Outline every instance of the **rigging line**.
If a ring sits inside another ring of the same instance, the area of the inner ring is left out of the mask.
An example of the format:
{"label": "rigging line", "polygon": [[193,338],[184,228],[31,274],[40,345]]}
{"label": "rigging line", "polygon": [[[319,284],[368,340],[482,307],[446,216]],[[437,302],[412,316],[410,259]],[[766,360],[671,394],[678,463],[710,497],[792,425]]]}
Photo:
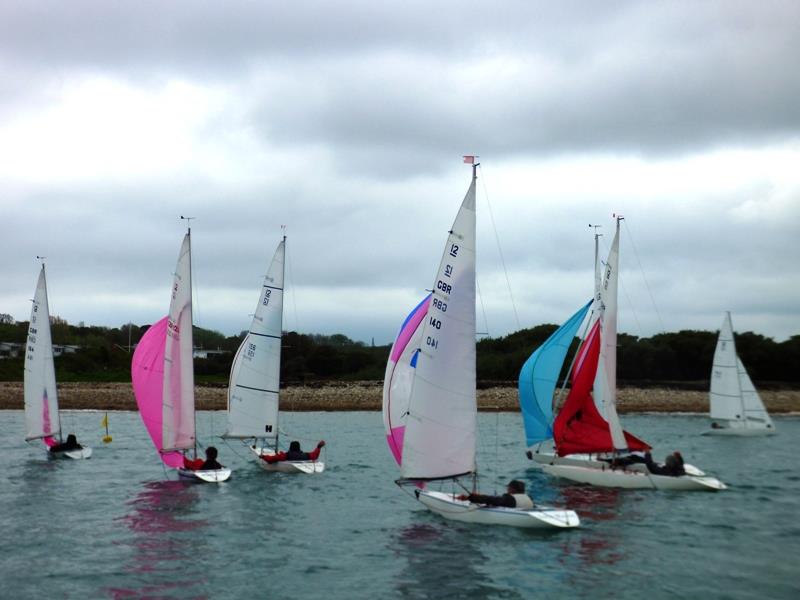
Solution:
{"label": "rigging line", "polygon": [[629,238],[641,272],[647,291],[649,295],[661,327],[661,333],[666,331],[659,311],[647,280],[645,274],[635,243],[629,228],[628,228],[626,219],[623,223]]}
{"label": "rigging line", "polygon": [[[476,277],[476,289],[483,317],[484,323],[484,327],[485,335],[490,337],[488,322],[482,295],[480,290],[480,286]],[[476,335],[479,335],[476,331]]]}
{"label": "rigging line", "polygon": [[485,176],[481,167],[481,182],[483,187],[491,223],[495,237],[496,242],[508,289],[518,331],[521,328],[521,325],[516,306],[504,257],[497,229],[495,223],[494,217],[485,181]]}
{"label": "rigging line", "polygon": [[[627,292],[619,267],[618,268],[617,280],[619,288],[621,288],[629,309],[633,317],[639,337],[644,337],[643,330],[639,321],[635,307],[630,298]],[[603,240],[604,248],[608,250],[605,240]],[[603,264],[607,263],[603,260]]]}
{"label": "rigging line", "polygon": [[[294,283],[293,278],[293,271],[290,260],[290,256],[288,248],[284,247],[285,274],[289,284],[288,287],[292,292],[291,294],[295,320],[295,327],[298,333],[300,332],[300,327],[297,308],[296,295],[296,291],[297,287]],[[284,282],[283,299],[286,299],[286,289],[287,287],[286,282]],[[281,328],[285,330],[285,325]]]}

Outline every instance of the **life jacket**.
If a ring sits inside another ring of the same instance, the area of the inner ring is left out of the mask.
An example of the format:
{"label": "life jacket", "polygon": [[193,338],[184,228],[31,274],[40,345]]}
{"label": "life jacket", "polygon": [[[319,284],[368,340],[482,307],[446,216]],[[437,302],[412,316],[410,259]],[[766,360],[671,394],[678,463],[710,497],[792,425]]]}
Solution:
{"label": "life jacket", "polygon": [[532,499],[528,495],[524,494],[512,494],[512,496],[515,500],[516,504],[516,508],[528,510],[535,508]]}
{"label": "life jacket", "polygon": [[290,450],[286,452],[286,460],[291,461],[307,461],[311,459],[308,453],[303,451],[296,451]]}

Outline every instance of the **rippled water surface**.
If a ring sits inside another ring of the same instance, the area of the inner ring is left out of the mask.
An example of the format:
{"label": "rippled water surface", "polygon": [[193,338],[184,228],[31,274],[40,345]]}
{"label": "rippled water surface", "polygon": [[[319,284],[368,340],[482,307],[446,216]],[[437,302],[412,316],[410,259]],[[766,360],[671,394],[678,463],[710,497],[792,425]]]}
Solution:
{"label": "rippled water surface", "polygon": [[729,439],[701,437],[708,420],[698,416],[625,416],[625,426],[654,445],[657,457],[679,448],[687,459],[731,485],[721,493],[610,490],[560,483],[536,471],[524,456],[519,414],[480,414],[482,491],[499,491],[510,477],[525,479],[536,500],[574,508],[582,518],[582,529],[551,534],[449,522],[431,513],[393,484],[398,472],[384,443],[380,413],[298,413],[285,415],[284,425],[310,448],[318,437],[325,437],[327,470],[317,477],[262,472],[241,447],[212,437],[225,427],[222,413],[198,414],[198,433],[204,442],[218,445],[221,461],[234,469],[234,477],[223,486],[182,483],[163,470],[136,413],[109,413],[113,443],[102,445],[99,412],[67,412],[62,415],[65,430],[77,430],[79,439],[95,447],[89,461],[48,461],[38,445],[25,445],[22,412],[4,410],[0,424],[0,447],[4,458],[0,502],[4,526],[0,597],[113,598],[524,598],[540,597],[643,598],[800,598],[800,474],[797,443],[800,438],[800,418],[776,417],[778,435],[771,438]]}

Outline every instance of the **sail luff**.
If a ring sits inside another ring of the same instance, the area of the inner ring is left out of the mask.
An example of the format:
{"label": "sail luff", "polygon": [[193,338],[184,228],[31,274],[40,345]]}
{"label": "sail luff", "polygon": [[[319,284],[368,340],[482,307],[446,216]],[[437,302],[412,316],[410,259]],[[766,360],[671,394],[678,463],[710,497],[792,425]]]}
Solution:
{"label": "sail luff", "polygon": [[231,371],[228,393],[228,424],[225,437],[251,438],[258,437],[276,444],[278,432],[280,372],[283,311],[283,293],[285,274],[285,237],[278,245],[265,275],[258,301],[250,327],[235,356]]}
{"label": "sail luff", "polygon": [[47,293],[45,269],[44,263],[40,271],[33,300],[26,344],[24,379],[24,396],[26,427],[26,439],[46,438],[60,436],[60,426],[51,332],[49,308]]}
{"label": "sail luff", "polygon": [[401,476],[405,479],[427,479],[451,477],[475,471],[477,413],[475,379],[475,225],[475,201],[476,177],[473,169],[473,178],[450,231],[440,263],[424,323],[410,397],[402,450]]}

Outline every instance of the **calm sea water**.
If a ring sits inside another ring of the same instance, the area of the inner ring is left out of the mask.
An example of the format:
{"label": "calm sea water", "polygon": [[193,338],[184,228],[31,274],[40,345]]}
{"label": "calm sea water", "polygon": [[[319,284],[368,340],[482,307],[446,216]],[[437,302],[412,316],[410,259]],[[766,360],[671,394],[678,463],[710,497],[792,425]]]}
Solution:
{"label": "calm sea water", "polygon": [[[480,414],[482,491],[499,491],[510,477],[524,478],[537,500],[574,508],[582,517],[582,529],[551,534],[449,522],[431,513],[393,484],[398,472],[384,443],[380,413],[299,413],[285,415],[283,426],[310,447],[319,437],[329,441],[323,455],[329,467],[321,476],[269,474],[254,465],[241,446],[216,440],[222,462],[234,468],[234,477],[224,485],[185,484],[163,470],[136,413],[109,413],[113,443],[101,444],[100,412],[64,412],[64,429],[78,431],[79,439],[95,448],[89,461],[48,461],[39,447],[23,443],[23,413],[4,410],[0,424],[0,449],[4,458],[0,496],[3,530],[0,596],[7,598],[472,598],[584,597],[589,598],[800,598],[800,473],[797,454],[800,418],[775,418],[779,436],[762,439],[715,439],[697,435],[708,423],[702,416],[625,416],[625,426],[654,444],[658,456],[679,448],[687,460],[720,477],[731,489],[718,493],[607,490],[560,483],[534,470],[524,456],[519,414]],[[223,413],[198,414],[198,433],[207,443],[225,427]]]}

